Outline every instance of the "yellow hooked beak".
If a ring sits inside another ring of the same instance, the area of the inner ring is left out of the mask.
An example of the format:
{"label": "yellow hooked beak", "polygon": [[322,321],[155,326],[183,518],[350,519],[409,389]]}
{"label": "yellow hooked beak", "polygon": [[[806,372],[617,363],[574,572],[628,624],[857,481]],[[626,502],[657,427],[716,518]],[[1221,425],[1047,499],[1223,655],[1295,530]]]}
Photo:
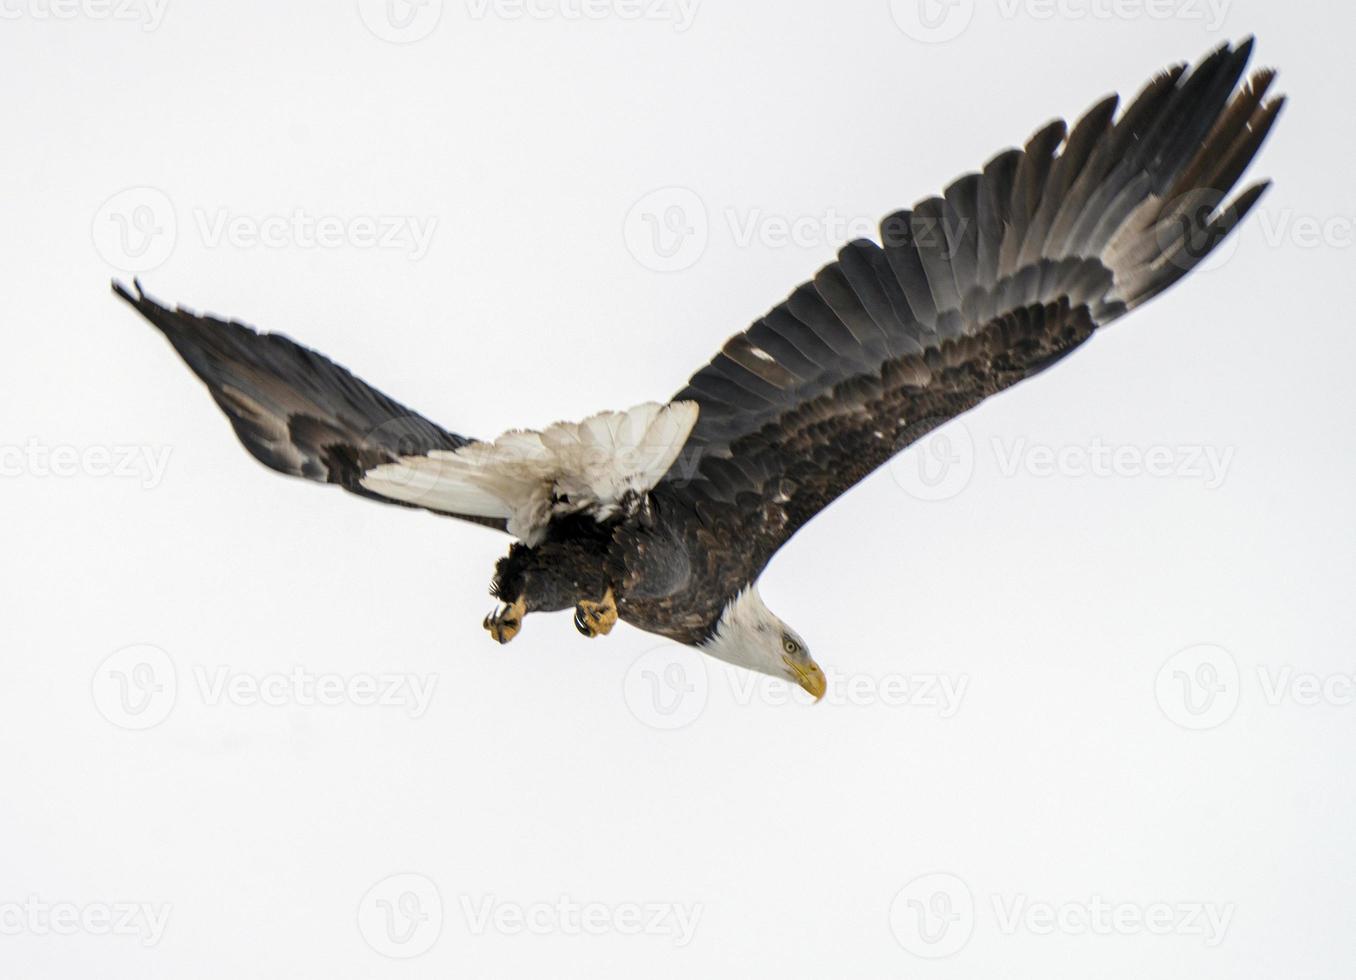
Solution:
{"label": "yellow hooked beak", "polygon": [[825,674],[817,664],[810,660],[802,661],[787,659],[786,664],[794,675],[799,685],[818,702],[824,697],[827,689],[827,680]]}

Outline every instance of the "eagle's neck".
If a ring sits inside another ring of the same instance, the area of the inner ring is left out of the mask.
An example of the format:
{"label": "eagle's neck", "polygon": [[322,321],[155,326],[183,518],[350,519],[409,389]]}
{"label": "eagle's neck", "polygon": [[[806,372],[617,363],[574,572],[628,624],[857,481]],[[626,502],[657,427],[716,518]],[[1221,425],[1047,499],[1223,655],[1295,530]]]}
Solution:
{"label": "eagle's neck", "polygon": [[776,631],[780,622],[764,604],[755,583],[750,583],[728,601],[712,628],[709,636],[697,646],[704,652],[723,661],[740,666],[761,669],[763,649],[768,634]]}

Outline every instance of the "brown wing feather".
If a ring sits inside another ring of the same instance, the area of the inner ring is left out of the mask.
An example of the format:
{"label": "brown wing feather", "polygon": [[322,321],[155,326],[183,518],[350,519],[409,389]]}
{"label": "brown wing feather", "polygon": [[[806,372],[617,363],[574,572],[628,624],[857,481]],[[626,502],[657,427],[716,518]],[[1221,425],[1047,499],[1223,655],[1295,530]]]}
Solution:
{"label": "brown wing feather", "polygon": [[1264,101],[1274,74],[1265,70],[1238,89],[1253,43],[1220,47],[1189,72],[1176,67],[1156,77],[1118,117],[1114,98],[1099,103],[1071,131],[1060,121],[1043,128],[1023,149],[1000,153],[983,172],[959,179],[946,194],[884,220],[881,245],[863,240],[847,245],[836,261],[747,331],[731,339],[677,398],[698,401],[702,413],[685,452],[668,476],[664,493],[712,522],[738,523],[749,548],[727,588],[750,581],[784,542],[824,507],[926,432],[1061,359],[1107,323],[1160,294],[1202,261],[1254,206],[1268,185],[1254,185],[1229,202],[1227,197],[1271,129],[1283,100]]}
{"label": "brown wing feather", "polygon": [[[460,449],[472,440],[448,432],[370,386],[321,355],[277,334],[262,334],[245,325],[167,308],[144,294],[138,282],[135,295],[118,282],[113,290],[160,330],[209,391],[231,423],[242,444],[257,460],[275,471],[321,483],[337,484],[353,494],[401,506],[411,506],[369,491],[358,483],[367,471],[402,457]],[[504,520],[434,511],[504,531]]]}

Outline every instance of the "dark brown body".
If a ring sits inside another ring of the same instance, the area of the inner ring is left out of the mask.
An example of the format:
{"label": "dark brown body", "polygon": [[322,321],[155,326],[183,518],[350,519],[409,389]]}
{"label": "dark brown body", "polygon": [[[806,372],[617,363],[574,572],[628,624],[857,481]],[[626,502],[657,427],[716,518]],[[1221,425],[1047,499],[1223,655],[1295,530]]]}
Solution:
{"label": "dark brown body", "polygon": [[749,576],[752,539],[741,535],[730,519],[706,524],[686,496],[666,484],[654,489],[645,513],[601,525],[589,517],[575,516],[552,524],[545,541],[534,547],[516,543],[497,565],[491,593],[505,603],[522,597],[528,613],[564,611],[584,600],[597,600],[611,588],[621,620],[639,629],[693,646],[707,639],[729,600],[757,576]]}

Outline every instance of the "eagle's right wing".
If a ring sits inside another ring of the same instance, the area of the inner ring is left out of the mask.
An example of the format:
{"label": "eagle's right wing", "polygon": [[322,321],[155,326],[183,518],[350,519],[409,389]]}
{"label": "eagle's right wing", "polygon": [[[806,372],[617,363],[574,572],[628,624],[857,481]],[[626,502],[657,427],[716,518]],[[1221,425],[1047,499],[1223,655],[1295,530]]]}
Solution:
{"label": "eagle's right wing", "polygon": [[881,245],[862,239],[845,247],[837,260],[746,332],[734,336],[676,397],[700,405],[700,418],[679,464],[666,478],[667,491],[697,510],[704,523],[740,540],[744,566],[731,573],[739,584],[753,579],[776,550],[820,511],[927,432],[1055,363],[1103,326],[1162,293],[1202,262],[1261,198],[1265,182],[1228,197],[1271,129],[1284,100],[1266,100],[1275,73],[1265,69],[1239,87],[1253,44],[1221,47],[1190,71],[1180,65],[1159,76],[1118,116],[1116,98],[1105,99],[1069,130],[1061,120],[1040,131],[1023,149],[1003,152],[980,172],[960,178],[944,194],[885,219]]}
{"label": "eagle's right wing", "polygon": [[458,508],[452,500],[437,506],[404,500],[392,492],[378,492],[363,484],[366,473],[399,459],[454,451],[473,444],[473,440],[448,432],[376,390],[326,358],[279,334],[259,333],[246,325],[168,308],[145,295],[138,282],[135,295],[119,282],[112,288],[164,334],[193,372],[201,379],[231,423],[242,444],[258,460],[275,471],[321,483],[336,484],[357,495],[403,506],[414,506],[506,531],[506,514]]}

